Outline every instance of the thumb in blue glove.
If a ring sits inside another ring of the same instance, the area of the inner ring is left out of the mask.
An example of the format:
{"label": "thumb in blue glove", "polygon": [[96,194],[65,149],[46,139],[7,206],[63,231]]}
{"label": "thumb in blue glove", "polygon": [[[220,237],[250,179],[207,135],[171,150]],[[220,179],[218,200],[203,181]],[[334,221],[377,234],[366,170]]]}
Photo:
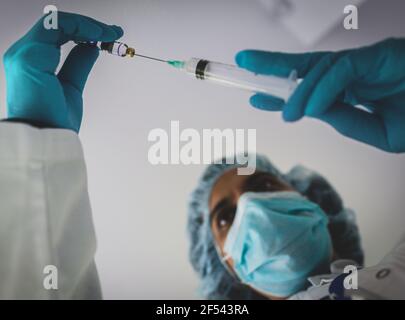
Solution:
{"label": "thumb in blue glove", "polygon": [[84,44],[79,44],[73,48],[63,65],[59,73],[55,75],[60,59],[60,47],[71,40],[79,42],[92,41],[102,41],[106,42],[115,41],[123,35],[123,30],[117,26],[110,26],[84,16],[62,12],[58,12],[58,30],[45,29],[43,23],[44,18],[40,19],[28,33],[9,48],[4,56],[4,63],[6,75],[7,91],[7,104],[8,118],[15,118],[42,123],[53,127],[70,129],[78,132],[82,121],[83,107],[82,93],[89,74],[99,54],[98,48]]}
{"label": "thumb in blue glove", "polygon": [[[299,77],[303,79],[287,103],[274,97],[259,94],[252,97],[250,101],[252,105],[260,109],[272,111],[282,111],[284,121],[297,121],[306,115],[317,118],[330,124],[338,131],[344,135],[389,152],[405,152],[405,70],[405,39],[389,39],[371,46],[336,52],[321,52],[294,54],[248,50],[240,52],[236,57],[237,65],[257,73],[287,76],[292,69],[296,69]],[[360,109],[357,105],[365,107]]]}

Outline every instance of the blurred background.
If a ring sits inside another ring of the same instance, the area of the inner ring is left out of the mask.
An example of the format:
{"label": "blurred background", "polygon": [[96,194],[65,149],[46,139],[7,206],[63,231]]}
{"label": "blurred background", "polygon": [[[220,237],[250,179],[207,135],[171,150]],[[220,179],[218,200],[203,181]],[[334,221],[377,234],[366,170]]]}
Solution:
{"label": "blurred background", "polygon": [[[180,120],[180,129],[194,128],[200,131],[204,128],[257,128],[257,150],[267,155],[283,172],[299,163],[316,170],[326,176],[342,196],[346,205],[356,211],[364,244],[367,266],[377,263],[394,245],[405,230],[405,156],[386,153],[343,137],[326,124],[308,118],[293,124],[284,124],[279,113],[269,113],[253,109],[248,103],[249,93],[195,81],[163,64],[140,59],[127,59],[101,54],[86,87],[83,125],[80,134],[87,162],[89,187],[98,242],[97,262],[105,299],[182,299],[197,298],[198,280],[188,261],[188,244],[186,232],[186,205],[188,196],[204,166],[190,165],[151,166],[148,161],[148,133],[155,128],[170,130],[170,120]],[[136,0],[55,0],[51,3],[40,0],[1,0],[0,5],[0,52],[4,53],[9,46],[26,32],[41,15],[46,4],[55,4],[59,10],[84,14],[108,23],[122,26],[125,31],[123,41],[135,47],[139,53],[164,58],[182,59],[194,56],[231,63],[239,50],[247,48],[295,52],[318,50],[335,50],[366,45],[390,37],[405,37],[405,2],[401,0],[369,1],[323,0]],[[343,29],[343,9],[348,3],[359,6],[359,30]],[[5,81],[3,71],[0,76],[1,115],[5,116]],[[66,44],[64,55],[73,47]]]}

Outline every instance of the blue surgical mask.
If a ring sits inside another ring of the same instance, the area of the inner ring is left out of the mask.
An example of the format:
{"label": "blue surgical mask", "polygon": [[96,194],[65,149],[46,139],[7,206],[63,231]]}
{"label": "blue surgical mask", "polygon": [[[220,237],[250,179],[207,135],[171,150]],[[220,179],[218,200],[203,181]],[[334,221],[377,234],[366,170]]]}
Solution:
{"label": "blue surgical mask", "polygon": [[331,241],[327,226],[328,220],[326,215],[319,206],[309,201],[298,193],[294,192],[259,193],[249,192],[242,195],[239,200],[235,217],[226,239],[224,249],[226,255],[225,259],[231,257],[234,263],[234,271],[242,282],[263,293],[278,297],[287,297],[307,287],[307,278],[329,264],[332,251]]}

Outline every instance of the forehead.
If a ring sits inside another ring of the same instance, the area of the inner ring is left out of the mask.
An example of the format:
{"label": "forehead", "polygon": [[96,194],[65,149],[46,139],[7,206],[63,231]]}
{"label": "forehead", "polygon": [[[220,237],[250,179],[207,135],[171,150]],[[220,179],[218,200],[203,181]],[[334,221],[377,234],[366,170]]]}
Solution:
{"label": "forehead", "polygon": [[226,172],[221,176],[217,180],[212,188],[209,200],[209,209],[212,210],[218,202],[222,200],[223,198],[235,196],[239,193],[244,181],[250,177],[249,175],[238,175],[236,167]]}

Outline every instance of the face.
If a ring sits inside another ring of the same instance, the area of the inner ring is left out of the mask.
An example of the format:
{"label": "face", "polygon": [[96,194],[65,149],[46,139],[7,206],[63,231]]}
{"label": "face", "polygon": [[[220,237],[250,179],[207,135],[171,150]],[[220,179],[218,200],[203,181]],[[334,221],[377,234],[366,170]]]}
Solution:
{"label": "face", "polygon": [[[221,257],[225,257],[224,247],[225,241],[234,219],[236,213],[238,200],[243,193],[250,192],[267,192],[296,191],[291,186],[270,173],[257,171],[253,174],[249,176],[237,175],[237,168],[227,172],[220,177],[214,185],[209,199],[210,223],[214,239],[219,249],[219,253]],[[251,287],[266,298],[274,300],[282,300],[287,297],[277,297],[258,291]],[[233,261],[231,257],[225,261],[231,271],[233,271]],[[332,261],[336,258],[331,251]]]}
{"label": "face", "polygon": [[[226,238],[234,219],[239,198],[244,192],[266,192],[289,191],[293,191],[293,188],[270,173],[257,171],[257,172],[249,176],[237,174],[237,168],[227,172],[220,177],[215,184],[212,190],[209,202],[211,229],[212,228],[213,235],[222,256],[226,256],[223,250]],[[233,260],[228,258],[227,262],[232,270],[233,265]]]}

